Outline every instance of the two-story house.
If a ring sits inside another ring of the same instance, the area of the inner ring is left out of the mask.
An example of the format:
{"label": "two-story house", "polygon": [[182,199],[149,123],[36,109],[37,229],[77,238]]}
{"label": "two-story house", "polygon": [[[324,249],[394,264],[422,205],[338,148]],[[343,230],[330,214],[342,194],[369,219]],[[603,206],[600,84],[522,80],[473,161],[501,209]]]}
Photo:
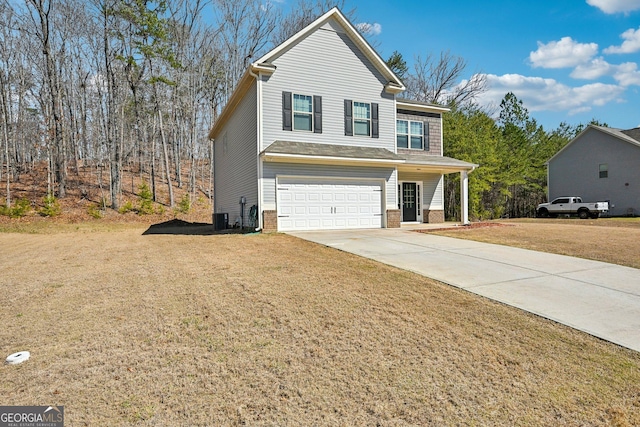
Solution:
{"label": "two-story house", "polygon": [[640,216],[640,192],[638,188],[640,181],[640,127],[626,130],[593,125],[589,125],[579,134],[548,161],[548,194],[549,200],[565,196],[581,196],[584,201],[608,200],[610,204],[609,216]]}
{"label": "two-story house", "polygon": [[[334,8],[286,41],[250,65],[209,134],[214,141],[214,213],[227,213],[231,224],[242,216],[242,223],[247,224],[248,208],[257,205],[258,228],[268,231],[318,230],[322,229],[399,227],[403,223],[444,222],[443,174],[461,173],[462,222],[468,223],[467,175],[476,165],[443,156],[442,115],[448,108],[397,98],[405,89],[402,82],[338,9]],[[245,202],[246,210],[242,210],[241,200]]]}

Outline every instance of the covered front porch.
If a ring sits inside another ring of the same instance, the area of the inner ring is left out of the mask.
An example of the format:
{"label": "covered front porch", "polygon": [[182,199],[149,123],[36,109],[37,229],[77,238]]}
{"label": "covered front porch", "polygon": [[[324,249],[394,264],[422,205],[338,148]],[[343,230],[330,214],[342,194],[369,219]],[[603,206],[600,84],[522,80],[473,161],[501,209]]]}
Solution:
{"label": "covered front porch", "polygon": [[427,155],[420,153],[399,154],[404,157],[406,162],[398,166],[398,179],[397,202],[400,213],[400,218],[401,225],[418,224],[441,224],[445,223],[444,208],[444,175],[454,173],[460,173],[461,213],[460,223],[469,225],[468,205],[468,174],[475,169],[478,165],[447,157]]}

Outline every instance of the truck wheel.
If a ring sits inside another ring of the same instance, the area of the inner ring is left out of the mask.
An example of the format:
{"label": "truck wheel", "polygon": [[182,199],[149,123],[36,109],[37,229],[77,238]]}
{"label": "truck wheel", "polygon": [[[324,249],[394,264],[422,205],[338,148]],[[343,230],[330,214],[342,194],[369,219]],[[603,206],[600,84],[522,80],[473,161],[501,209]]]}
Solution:
{"label": "truck wheel", "polygon": [[590,217],[592,218],[590,219],[598,219],[600,215],[599,212],[594,212],[596,213],[591,213]]}
{"label": "truck wheel", "polygon": [[585,209],[578,211],[578,215],[580,219],[588,219],[589,215],[589,211]]}
{"label": "truck wheel", "polygon": [[545,208],[540,208],[537,213],[539,218],[547,218],[549,217],[549,213],[547,209]]}

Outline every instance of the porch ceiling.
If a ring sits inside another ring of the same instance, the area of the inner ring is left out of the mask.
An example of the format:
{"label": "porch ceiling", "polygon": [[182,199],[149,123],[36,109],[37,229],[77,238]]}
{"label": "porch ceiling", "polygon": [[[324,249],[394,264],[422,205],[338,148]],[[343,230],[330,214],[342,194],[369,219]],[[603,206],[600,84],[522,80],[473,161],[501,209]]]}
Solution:
{"label": "porch ceiling", "polygon": [[440,173],[442,174],[457,173],[464,171],[470,172],[475,169],[478,165],[453,158],[442,156],[429,155],[425,153],[412,153],[408,154],[398,154],[405,159],[404,163],[398,166],[398,172],[411,172]]}

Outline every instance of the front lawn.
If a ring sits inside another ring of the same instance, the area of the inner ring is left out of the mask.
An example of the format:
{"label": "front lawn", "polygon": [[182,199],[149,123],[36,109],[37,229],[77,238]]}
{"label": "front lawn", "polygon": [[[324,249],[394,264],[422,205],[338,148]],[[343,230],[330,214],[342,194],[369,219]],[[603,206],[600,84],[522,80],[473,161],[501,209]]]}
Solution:
{"label": "front lawn", "polygon": [[514,219],[488,222],[492,225],[500,224],[508,226],[496,227],[462,227],[433,231],[433,233],[446,236],[504,245],[595,260],[637,268],[640,268],[640,218],[602,218],[595,220],[581,220],[574,218],[566,219]]}
{"label": "front lawn", "polygon": [[87,224],[39,234],[0,233],[0,288],[3,298],[0,314],[0,349],[5,356],[26,349],[32,358],[23,364],[0,366],[1,405],[65,405],[66,426],[147,425],[180,426],[241,425],[523,425],[640,425],[640,355],[574,330],[413,274],[285,235],[143,235],[145,228],[94,229]]}

